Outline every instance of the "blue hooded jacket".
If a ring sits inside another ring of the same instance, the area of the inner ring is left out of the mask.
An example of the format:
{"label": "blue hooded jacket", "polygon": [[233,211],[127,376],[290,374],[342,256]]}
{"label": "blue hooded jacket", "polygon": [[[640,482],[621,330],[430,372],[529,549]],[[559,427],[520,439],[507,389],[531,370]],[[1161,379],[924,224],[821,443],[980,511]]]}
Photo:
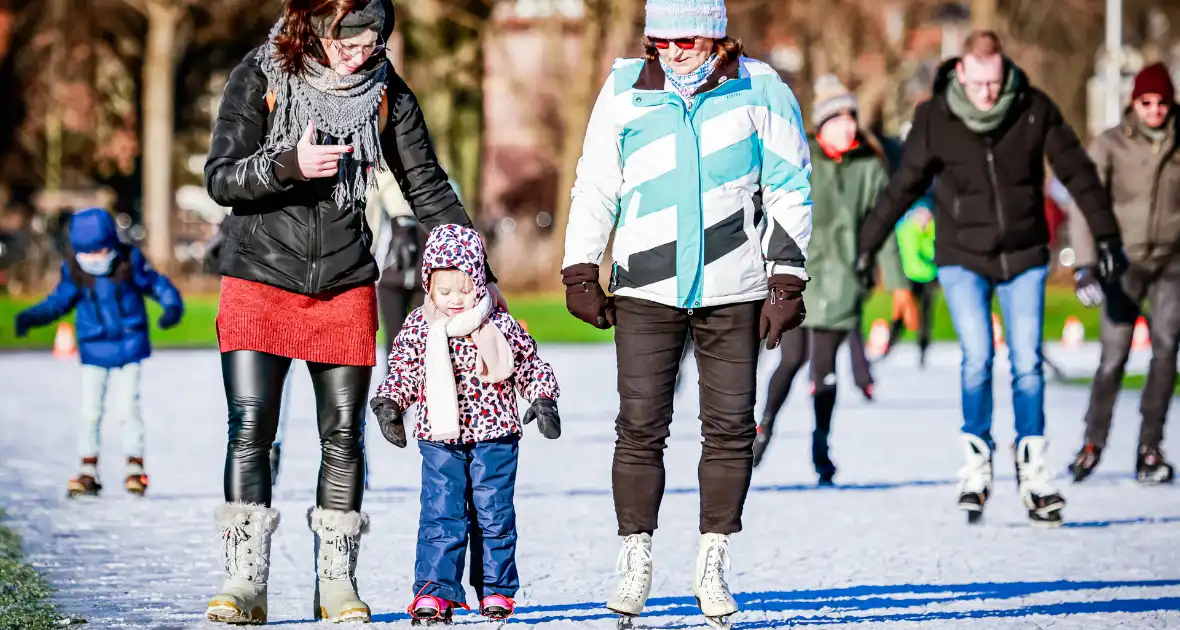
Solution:
{"label": "blue hooded jacket", "polygon": [[183,302],[179,292],[168,279],[151,268],[142,253],[136,248],[120,243],[113,217],[103,209],[93,208],[75,214],[70,223],[70,243],[75,252],[92,252],[107,248],[114,249],[118,254],[108,275],[96,276],[83,272],[71,252],[61,269],[61,280],[53,292],[40,303],[24,311],[20,316],[28,326],[48,325],[76,308],[76,332],[81,362],[86,365],[114,368],[141,361],[151,355],[144,295],[151,296],[165,309],[165,316],[177,322],[183,312]]}

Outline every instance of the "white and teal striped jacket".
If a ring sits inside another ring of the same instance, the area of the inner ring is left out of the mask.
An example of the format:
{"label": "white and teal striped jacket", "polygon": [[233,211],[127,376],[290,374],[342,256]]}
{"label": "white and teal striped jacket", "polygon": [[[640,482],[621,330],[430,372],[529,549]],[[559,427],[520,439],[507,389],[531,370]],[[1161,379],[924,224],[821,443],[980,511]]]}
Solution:
{"label": "white and teal striped jacket", "polygon": [[562,268],[581,263],[601,264],[611,232],[615,231],[611,292],[685,309],[752,301],[766,297],[768,275],[787,273],[806,279],[805,260],[812,227],[809,151],[797,99],[769,65],[742,56],[715,70],[689,106],[668,82],[658,62],[639,59],[617,60],[593,108],[576,174]]}

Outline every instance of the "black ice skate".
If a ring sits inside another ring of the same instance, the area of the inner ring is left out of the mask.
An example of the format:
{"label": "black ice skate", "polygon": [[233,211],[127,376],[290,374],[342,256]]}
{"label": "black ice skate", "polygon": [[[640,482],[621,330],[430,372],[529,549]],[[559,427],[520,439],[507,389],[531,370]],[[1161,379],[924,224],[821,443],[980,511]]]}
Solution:
{"label": "black ice skate", "polygon": [[980,521],[993,484],[992,452],[985,441],[974,435],[965,433],[961,436],[966,462],[959,472],[960,481],[958,488],[959,494],[958,505],[967,515],[968,523],[974,524]]}
{"label": "black ice skate", "polygon": [[419,595],[413,602],[408,611],[412,617],[411,626],[451,625],[453,621],[454,603],[431,595]]}
{"label": "black ice skate", "polygon": [[1019,490],[1022,500],[1028,511],[1028,516],[1034,525],[1057,526],[1063,522],[1061,512],[1065,505],[1065,501],[1051,483],[1045,462],[1047,444],[1044,437],[1024,437],[1017,446],[1016,463]]}
{"label": "black ice skate", "polygon": [[1165,461],[1162,451],[1158,448],[1141,447],[1137,459],[1137,478],[1140,483],[1147,484],[1155,484],[1172,483],[1174,479],[1174,467]]}
{"label": "black ice skate", "polygon": [[97,458],[84,458],[78,475],[69,480],[67,488],[67,497],[72,498],[86,496],[98,496],[103,486],[98,482],[97,463]]}
{"label": "black ice skate", "polygon": [[1100,460],[1102,448],[1090,443],[1086,443],[1075,457],[1074,461],[1070,464],[1069,469],[1075,483],[1081,482],[1090,476]]}

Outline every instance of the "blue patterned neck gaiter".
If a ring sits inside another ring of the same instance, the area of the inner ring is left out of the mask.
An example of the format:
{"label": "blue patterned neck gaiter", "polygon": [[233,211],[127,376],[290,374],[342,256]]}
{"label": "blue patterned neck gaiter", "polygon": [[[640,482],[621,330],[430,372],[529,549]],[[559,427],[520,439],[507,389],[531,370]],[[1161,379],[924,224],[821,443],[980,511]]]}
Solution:
{"label": "blue patterned neck gaiter", "polygon": [[696,70],[687,74],[678,74],[660,58],[660,65],[668,79],[688,104],[692,104],[694,93],[708,78],[717,66],[718,58],[715,52]]}

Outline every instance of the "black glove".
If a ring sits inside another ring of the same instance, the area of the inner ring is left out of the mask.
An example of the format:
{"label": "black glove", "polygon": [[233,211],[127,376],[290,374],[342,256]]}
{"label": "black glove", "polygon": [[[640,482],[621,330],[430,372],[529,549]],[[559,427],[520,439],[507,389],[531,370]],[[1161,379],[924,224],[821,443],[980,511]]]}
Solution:
{"label": "black glove", "polygon": [[1109,238],[1097,242],[1097,273],[1102,283],[1108,286],[1116,286],[1129,265],[1122,246],[1121,240],[1116,238]]}
{"label": "black glove", "polygon": [[770,350],[778,346],[784,333],[801,325],[805,318],[806,313],[802,293],[807,283],[800,278],[787,274],[776,274],[769,278],[769,293],[762,308],[760,322],[760,338],[766,340],[766,348]]}
{"label": "black glove", "polygon": [[27,336],[29,329],[34,326],[33,318],[27,312],[20,312],[15,319],[15,333],[18,338],[23,338]]}
{"label": "black glove", "polygon": [[1088,266],[1079,268],[1074,272],[1075,292],[1080,302],[1087,308],[1093,308],[1102,304],[1105,299],[1105,294],[1094,269]]}
{"label": "black glove", "polygon": [[159,328],[165,330],[174,327],[180,322],[183,314],[183,309],[176,307],[172,307],[165,310],[157,321]]}
{"label": "black glove", "polygon": [[567,310],[577,318],[597,328],[605,330],[613,326],[615,321],[613,297],[608,298],[598,282],[599,266],[587,263],[572,265],[562,271],[563,283],[566,287],[566,300]]}
{"label": "black glove", "polygon": [[370,400],[370,406],[378,420],[381,432],[384,438],[398,448],[405,448],[407,444],[407,439],[403,421],[403,412],[389,399],[378,396]]}
{"label": "black glove", "polygon": [[860,253],[856,259],[854,268],[857,280],[862,294],[862,298],[866,298],[871,294],[876,282],[875,275],[875,262],[872,256],[867,253]]}
{"label": "black glove", "polygon": [[561,425],[556,403],[553,399],[541,397],[535,400],[525,414],[523,422],[527,425],[536,419],[538,423],[538,428],[543,436],[549,439],[558,439],[561,434]]}

